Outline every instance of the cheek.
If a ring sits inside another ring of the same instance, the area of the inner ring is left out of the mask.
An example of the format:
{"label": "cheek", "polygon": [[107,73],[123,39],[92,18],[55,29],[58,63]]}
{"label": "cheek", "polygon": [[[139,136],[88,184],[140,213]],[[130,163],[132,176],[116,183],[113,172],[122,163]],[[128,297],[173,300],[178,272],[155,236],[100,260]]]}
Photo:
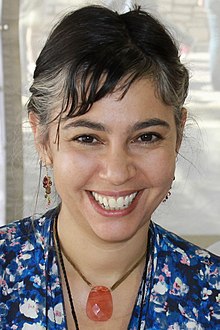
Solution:
{"label": "cheek", "polygon": [[147,158],[146,156],[145,162],[142,163],[142,170],[148,178],[152,185],[157,186],[166,186],[171,184],[169,183],[173,181],[173,180],[175,168],[176,153],[172,151],[168,152],[166,151],[168,150],[159,150],[161,151],[156,151],[151,153]]}
{"label": "cheek", "polygon": [[63,153],[61,152],[53,158],[53,162],[54,178],[56,187],[58,192],[60,185],[64,184],[67,186],[71,185],[71,187],[76,189],[85,184],[92,176],[95,172],[97,167],[96,156],[90,157],[86,156],[80,153]]}

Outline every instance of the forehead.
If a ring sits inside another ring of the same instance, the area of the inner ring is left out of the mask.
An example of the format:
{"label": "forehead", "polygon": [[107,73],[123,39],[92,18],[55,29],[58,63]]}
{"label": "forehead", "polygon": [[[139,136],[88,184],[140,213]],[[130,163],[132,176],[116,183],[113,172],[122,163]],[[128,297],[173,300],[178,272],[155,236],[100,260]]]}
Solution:
{"label": "forehead", "polygon": [[155,118],[159,118],[162,120],[174,121],[174,115],[172,107],[163,103],[157,95],[155,85],[149,79],[140,79],[132,84],[124,95],[119,84],[113,93],[109,94],[93,104],[89,111],[83,115],[68,119],[69,120],[64,120],[64,127],[68,127],[68,123],[70,122],[81,123],[75,126],[82,126],[83,121],[85,124],[85,119],[95,122],[105,123],[112,126],[118,124],[133,125],[141,120],[145,120]]}

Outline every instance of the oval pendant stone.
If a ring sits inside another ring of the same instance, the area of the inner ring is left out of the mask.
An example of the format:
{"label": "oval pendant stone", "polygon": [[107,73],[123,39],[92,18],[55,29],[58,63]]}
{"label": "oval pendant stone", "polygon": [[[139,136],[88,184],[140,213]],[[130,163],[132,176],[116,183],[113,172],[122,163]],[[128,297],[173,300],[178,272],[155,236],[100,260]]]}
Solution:
{"label": "oval pendant stone", "polygon": [[103,286],[96,286],[91,289],[91,290],[88,297],[86,307],[86,311],[88,318],[94,321],[106,321],[110,319],[112,315],[113,309],[113,305],[112,296],[110,291],[107,287]]}

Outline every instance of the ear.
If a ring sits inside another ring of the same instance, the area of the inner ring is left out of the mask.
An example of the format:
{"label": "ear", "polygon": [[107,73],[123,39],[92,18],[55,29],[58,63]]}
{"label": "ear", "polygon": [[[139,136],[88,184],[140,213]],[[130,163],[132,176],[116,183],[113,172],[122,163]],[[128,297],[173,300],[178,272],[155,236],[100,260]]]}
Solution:
{"label": "ear", "polygon": [[180,126],[178,130],[178,137],[176,147],[176,151],[178,154],[182,141],[183,133],[187,118],[187,109],[183,107],[181,110],[181,121]]}
{"label": "ear", "polygon": [[46,136],[46,132],[43,131],[42,125],[40,125],[38,116],[33,112],[30,112],[29,115],[29,122],[34,136],[34,140],[35,144],[39,157],[42,161],[44,165],[52,165],[52,159],[51,155],[50,150]]}

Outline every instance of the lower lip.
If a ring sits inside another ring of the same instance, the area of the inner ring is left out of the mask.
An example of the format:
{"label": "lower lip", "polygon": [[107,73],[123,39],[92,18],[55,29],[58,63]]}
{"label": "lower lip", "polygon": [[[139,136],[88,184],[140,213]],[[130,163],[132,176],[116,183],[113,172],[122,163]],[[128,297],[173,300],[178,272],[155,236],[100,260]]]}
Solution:
{"label": "lower lip", "polygon": [[131,213],[136,207],[141,196],[143,192],[144,191],[139,191],[137,195],[130,205],[125,209],[117,210],[107,210],[102,207],[98,202],[96,202],[90,192],[87,192],[88,194],[89,199],[93,207],[97,212],[103,216],[108,217],[122,217],[127,215]]}

